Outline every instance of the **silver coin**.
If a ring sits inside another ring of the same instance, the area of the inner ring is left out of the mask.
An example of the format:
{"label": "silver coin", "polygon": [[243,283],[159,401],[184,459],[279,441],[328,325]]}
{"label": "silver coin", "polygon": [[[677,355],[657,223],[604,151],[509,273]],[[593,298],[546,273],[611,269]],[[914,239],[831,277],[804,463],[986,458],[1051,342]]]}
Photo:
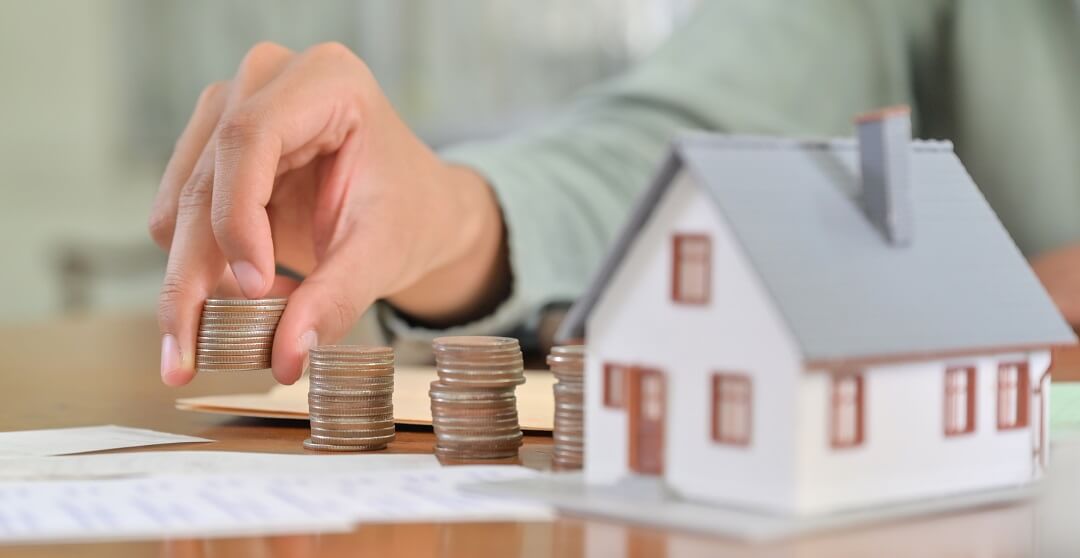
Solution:
{"label": "silver coin", "polygon": [[311,355],[326,358],[381,359],[393,359],[393,348],[383,346],[345,345],[321,345],[311,350]]}
{"label": "silver coin", "polygon": [[511,446],[496,448],[463,447],[451,445],[444,445],[436,441],[434,452],[439,458],[448,457],[459,459],[484,459],[516,457],[520,446],[515,447]]}
{"label": "silver coin", "polygon": [[255,317],[268,317],[279,318],[283,313],[281,310],[267,311],[238,310],[235,308],[223,311],[215,309],[204,309],[201,314],[201,318],[236,319],[243,319]]}
{"label": "silver coin", "polygon": [[250,348],[239,348],[197,347],[197,355],[238,356],[250,356],[254,355],[263,356],[268,356],[271,352],[271,347]]}
{"label": "silver coin", "polygon": [[354,380],[375,379],[383,379],[394,378],[393,371],[372,371],[368,372],[348,371],[340,371],[331,373],[324,370],[311,369],[310,366],[307,370],[309,377],[316,378],[330,382]]}
{"label": "silver coin", "polygon": [[518,427],[519,423],[518,417],[516,416],[507,416],[495,418],[486,418],[481,422],[475,418],[465,417],[433,417],[433,422],[437,422],[439,425],[453,428],[456,427],[472,427],[479,424],[488,425],[492,427]]}
{"label": "silver coin", "polygon": [[262,349],[271,350],[273,347],[273,341],[267,340],[250,341],[242,338],[228,338],[224,339],[210,340],[199,339],[197,342],[197,347],[207,348],[228,349]]}
{"label": "silver coin", "polygon": [[263,370],[271,368],[270,362],[264,362],[262,363],[240,364],[222,364],[200,363],[196,363],[196,371],[236,371]]}
{"label": "silver coin", "polygon": [[308,375],[310,387],[319,387],[321,391],[379,389],[392,389],[395,383],[393,376],[356,377],[347,378],[345,377],[337,378],[319,377]]}
{"label": "silver coin", "polygon": [[250,331],[262,329],[272,331],[278,328],[278,321],[268,322],[251,322],[247,323],[239,322],[227,322],[215,321],[215,318],[210,321],[203,322],[199,324],[200,331],[234,331],[241,330]]}
{"label": "silver coin", "polygon": [[461,375],[448,375],[440,373],[440,382],[448,389],[457,391],[494,390],[500,390],[511,394],[517,386],[525,383],[525,378],[520,375],[473,375],[469,376]]}
{"label": "silver coin", "polygon": [[284,312],[286,306],[273,304],[267,305],[229,306],[230,305],[223,306],[219,305],[203,304],[202,312],[213,312],[222,314],[229,313],[241,314],[248,313],[275,313],[280,314]]}
{"label": "silver coin", "polygon": [[387,427],[369,427],[365,425],[360,425],[349,428],[329,428],[314,424],[311,427],[311,433],[312,437],[323,438],[336,438],[334,439],[373,437],[392,435],[395,432],[393,423]]}
{"label": "silver coin", "polygon": [[263,335],[276,333],[277,322],[273,323],[259,324],[241,324],[219,323],[201,323],[199,327],[199,332],[203,334],[219,332],[245,332],[249,334],[261,334]]}
{"label": "silver coin", "polygon": [[469,355],[460,355],[460,359],[456,356],[452,358],[441,355],[435,355],[435,364],[437,368],[470,367],[487,368],[519,368],[523,367],[522,353],[517,350],[512,352],[479,356]]}
{"label": "silver coin", "polygon": [[435,401],[475,401],[477,402],[512,401],[516,400],[513,388],[507,389],[489,389],[481,390],[454,388],[441,383],[439,387],[432,386],[429,390],[429,396]]}
{"label": "silver coin", "polygon": [[370,409],[376,409],[388,407],[392,407],[392,397],[388,395],[377,397],[339,397],[313,396],[309,393],[308,402],[309,409],[313,411],[347,411],[357,413],[371,414]]}
{"label": "silver coin", "polygon": [[371,385],[385,385],[389,386],[393,385],[395,379],[392,374],[366,375],[326,375],[313,373],[309,370],[308,378],[313,382],[329,386],[348,386]]}
{"label": "silver coin", "polygon": [[355,389],[329,388],[318,386],[311,386],[309,390],[309,394],[325,396],[344,397],[368,398],[392,395],[393,389],[393,385],[385,387],[375,387],[367,389],[359,388]]}
{"label": "silver coin", "polygon": [[450,414],[433,414],[433,420],[442,424],[453,426],[458,425],[518,425],[518,417],[516,413],[508,413],[503,411],[497,414],[452,415]]}
{"label": "silver coin", "polygon": [[233,348],[242,349],[272,349],[273,345],[273,340],[257,340],[253,341],[242,338],[204,339],[200,338],[197,342],[197,347],[229,349]]}
{"label": "silver coin", "polygon": [[356,375],[348,375],[348,373],[334,373],[334,375],[325,375],[318,370],[312,370],[308,369],[308,377],[313,381],[317,381],[337,384],[376,383],[393,383],[394,379],[393,373],[356,373]]}
{"label": "silver coin", "polygon": [[261,356],[257,355],[246,357],[237,357],[233,358],[221,355],[202,355],[196,354],[196,364],[205,366],[228,365],[244,365],[255,366],[270,365],[272,361],[269,355]]}
{"label": "silver coin", "polygon": [[357,360],[353,361],[329,359],[317,356],[313,356],[309,353],[308,358],[311,365],[323,368],[332,369],[347,369],[351,368],[362,369],[392,369],[394,365],[393,361],[383,360]]}
{"label": "silver coin", "polygon": [[[390,404],[393,392],[391,388],[384,388],[379,390],[367,390],[359,389],[342,392],[332,390],[320,389],[317,390],[309,389],[308,396],[309,402],[330,404],[337,403],[351,403],[360,402],[368,404]],[[354,392],[369,392],[367,391],[375,392],[374,394],[360,393]]]}
{"label": "silver coin", "polygon": [[227,364],[256,363],[270,361],[270,353],[263,351],[257,353],[242,355],[229,355],[196,353],[196,362],[216,364]]}
{"label": "silver coin", "polygon": [[280,316],[273,314],[253,314],[227,313],[223,315],[216,313],[210,313],[204,312],[200,317],[201,323],[250,323],[255,324],[268,322],[273,323],[280,321]]}
{"label": "silver coin", "polygon": [[309,450],[316,451],[341,452],[366,451],[383,449],[387,446],[388,442],[378,442],[371,444],[357,446],[353,445],[330,444],[318,443],[309,438],[303,442],[304,448]]}
{"label": "silver coin", "polygon": [[332,431],[365,430],[378,430],[382,429],[393,428],[395,423],[392,417],[380,416],[378,417],[357,417],[352,420],[340,420],[324,421],[316,419],[311,419],[311,428]]}
{"label": "silver coin", "polygon": [[476,441],[483,440],[487,441],[508,440],[516,433],[521,433],[520,428],[484,429],[448,428],[436,424],[435,429],[437,438],[446,441]]}
{"label": "silver coin", "polygon": [[553,359],[572,360],[580,360],[584,359],[586,346],[579,344],[574,345],[557,345],[552,347],[549,353],[549,360]]}
{"label": "silver coin", "polygon": [[346,445],[355,445],[385,443],[393,441],[395,437],[395,432],[389,432],[371,435],[347,436],[325,436],[312,433],[310,438],[313,442]]}
{"label": "silver coin", "polygon": [[325,424],[338,423],[352,423],[357,421],[380,420],[393,420],[393,411],[391,407],[383,406],[376,408],[364,408],[348,410],[342,409],[309,409],[309,415],[313,416],[315,420]]}
{"label": "silver coin", "polygon": [[516,404],[510,403],[483,407],[434,404],[430,405],[433,416],[459,417],[479,417],[500,418],[517,417],[517,412]]}
{"label": "silver coin", "polygon": [[519,430],[515,432],[497,435],[486,435],[482,433],[474,433],[470,434],[464,433],[450,433],[436,432],[438,439],[442,442],[473,443],[480,444],[494,444],[511,443],[515,441],[521,441],[523,437],[523,433]]}
{"label": "silver coin", "polygon": [[261,329],[235,330],[223,330],[215,328],[210,330],[200,329],[198,333],[198,340],[231,340],[235,339],[250,342],[265,342],[272,341],[275,335],[276,329]]}
{"label": "silver coin", "polygon": [[518,347],[519,343],[517,339],[508,337],[488,336],[443,336],[433,340],[432,345],[435,350],[487,350],[504,348],[509,347]]}
{"label": "silver coin", "polygon": [[263,305],[285,305],[289,299],[285,298],[274,298],[252,299],[226,298],[207,298],[205,304],[217,306],[240,306]]}
{"label": "silver coin", "polygon": [[393,420],[393,412],[384,410],[354,409],[317,409],[309,407],[308,415],[310,420],[325,423],[339,421],[374,420]]}
{"label": "silver coin", "polygon": [[268,330],[276,329],[278,322],[277,320],[229,320],[212,319],[200,321],[199,329],[228,330],[246,329],[253,330],[259,329]]}

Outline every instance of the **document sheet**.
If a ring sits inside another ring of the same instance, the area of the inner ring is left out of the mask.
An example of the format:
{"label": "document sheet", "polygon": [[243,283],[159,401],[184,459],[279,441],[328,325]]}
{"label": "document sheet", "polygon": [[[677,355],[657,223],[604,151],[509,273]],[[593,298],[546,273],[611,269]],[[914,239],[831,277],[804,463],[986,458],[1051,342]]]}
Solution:
{"label": "document sheet", "polygon": [[311,475],[383,470],[398,470],[440,467],[437,459],[432,454],[374,454],[314,455],[205,451],[180,451],[142,452],[41,457],[0,458],[0,480],[86,480],[161,475],[219,474],[256,472],[264,474],[306,474]]}
{"label": "document sheet", "polygon": [[551,518],[551,510],[542,505],[466,494],[459,489],[460,485],[526,478],[540,473],[516,466],[459,466],[427,469],[321,474],[258,474],[175,475],[105,480],[33,481],[0,481],[0,543],[77,541],[151,538],[340,531],[360,522],[511,520],[539,520]]}
{"label": "document sheet", "polygon": [[150,430],[111,425],[38,430],[0,432],[0,458],[17,457],[63,455],[124,448],[170,444],[213,441],[203,438],[165,433]]}

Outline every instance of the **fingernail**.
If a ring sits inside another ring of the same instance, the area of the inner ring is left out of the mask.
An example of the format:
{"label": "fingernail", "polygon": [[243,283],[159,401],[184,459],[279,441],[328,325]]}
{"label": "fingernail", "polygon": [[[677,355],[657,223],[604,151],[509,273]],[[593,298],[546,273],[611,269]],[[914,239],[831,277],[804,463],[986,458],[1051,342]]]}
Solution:
{"label": "fingernail", "polygon": [[300,349],[305,355],[317,346],[317,333],[313,330],[309,330],[300,336],[299,341]]}
{"label": "fingernail", "polygon": [[170,334],[166,334],[162,336],[161,357],[161,368],[160,373],[163,380],[167,379],[171,372],[181,367],[181,356],[179,347],[176,338]]}
{"label": "fingernail", "polygon": [[241,289],[247,297],[252,298],[259,296],[263,293],[264,283],[263,277],[251,263],[244,261],[238,261],[231,264],[232,271]]}

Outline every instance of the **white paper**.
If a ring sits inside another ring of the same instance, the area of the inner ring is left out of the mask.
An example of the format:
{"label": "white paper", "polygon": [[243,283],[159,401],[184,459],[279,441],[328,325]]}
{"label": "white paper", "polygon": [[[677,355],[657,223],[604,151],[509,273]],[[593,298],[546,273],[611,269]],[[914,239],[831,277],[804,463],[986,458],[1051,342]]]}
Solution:
{"label": "white paper", "polygon": [[460,466],[446,468],[335,474],[260,474],[196,475],[88,481],[0,482],[0,543],[52,542],[82,540],[219,536],[338,531],[358,522],[459,521],[486,520],[550,520],[551,513],[547,506],[465,494],[459,489],[460,485],[532,477],[539,473],[519,466]]}
{"label": "white paper", "polygon": [[112,425],[38,430],[0,432],[0,458],[17,457],[64,455],[123,448],[182,443],[203,442],[211,442],[208,439]]}
{"label": "white paper", "polygon": [[21,480],[86,480],[161,475],[221,474],[235,473],[256,474],[323,474],[346,473],[381,470],[400,470],[439,467],[437,459],[432,454],[369,454],[323,455],[283,454],[207,451],[169,451],[165,452],[143,452],[0,459],[0,481]]}

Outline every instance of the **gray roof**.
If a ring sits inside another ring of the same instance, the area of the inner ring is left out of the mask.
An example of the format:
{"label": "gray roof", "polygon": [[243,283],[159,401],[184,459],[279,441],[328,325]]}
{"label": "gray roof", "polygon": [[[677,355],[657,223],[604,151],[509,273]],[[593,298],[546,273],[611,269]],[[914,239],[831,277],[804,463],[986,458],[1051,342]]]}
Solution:
{"label": "gray roof", "polygon": [[853,140],[803,140],[695,134],[678,139],[666,164],[639,201],[592,284],[570,311],[560,331],[561,338],[583,337],[585,320],[676,173],[684,167],[706,190],[735,235],[808,361],[825,363],[922,355],[943,355],[1071,344],[1077,339],[947,142],[912,141],[910,192],[913,216],[913,242],[907,247],[892,247],[867,218],[859,203],[858,148]]}

